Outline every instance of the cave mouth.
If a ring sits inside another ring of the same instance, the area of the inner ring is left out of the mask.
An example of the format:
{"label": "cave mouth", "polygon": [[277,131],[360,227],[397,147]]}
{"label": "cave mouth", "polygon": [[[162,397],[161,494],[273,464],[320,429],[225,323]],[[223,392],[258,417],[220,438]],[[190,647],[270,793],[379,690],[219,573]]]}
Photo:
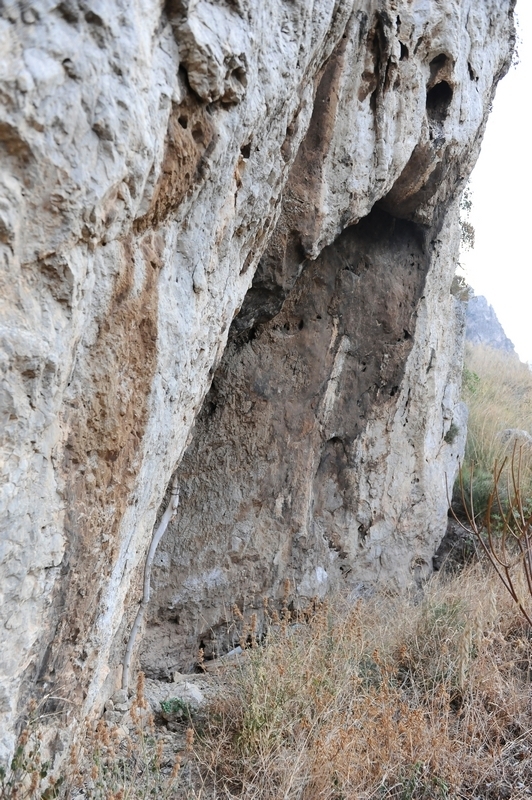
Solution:
{"label": "cave mouth", "polygon": [[372,453],[370,439],[360,440],[374,420],[393,418],[401,397],[407,362],[414,346],[417,315],[431,261],[430,234],[422,224],[398,218],[375,206],[368,215],[346,229],[313,260],[304,258],[297,228],[287,232],[285,226],[263,255],[241,312],[233,321],[225,349],[176,476],[181,489],[180,511],[161,544],[153,582],[152,606],[140,654],[142,668],[147,675],[164,676],[194,668],[199,642],[207,659],[233,649],[231,621],[225,612],[243,597],[261,625],[262,597],[269,597],[273,608],[279,605],[284,578],[289,576],[302,603],[324,588],[315,576],[325,563],[330,589],[358,579],[358,554],[368,558],[369,519],[359,531],[360,483],[375,479],[360,451]]}
{"label": "cave mouth", "polygon": [[453,97],[453,89],[447,81],[441,81],[436,84],[427,92],[426,107],[428,116],[431,121],[442,122],[446,119]]}

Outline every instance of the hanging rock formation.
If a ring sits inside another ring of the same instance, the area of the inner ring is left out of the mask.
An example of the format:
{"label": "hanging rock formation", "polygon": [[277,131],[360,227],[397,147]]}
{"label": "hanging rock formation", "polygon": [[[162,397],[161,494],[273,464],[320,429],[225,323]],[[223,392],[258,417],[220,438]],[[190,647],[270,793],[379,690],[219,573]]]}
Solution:
{"label": "hanging rock formation", "polygon": [[344,583],[353,588],[385,581],[401,587],[424,579],[445,524],[445,474],[451,481],[465,432],[458,400],[462,319],[450,289],[456,251],[456,201],[476,159],[495,86],[509,66],[513,39],[513,0],[173,0],[34,0],[5,0],[0,9],[1,89],[0,172],[2,480],[0,698],[0,758],[7,757],[29,696],[54,696],[48,708],[59,713],[58,751],[83,718],[97,714],[119,680],[125,640],[139,601],[143,565],[157,515],[173,472],[179,466],[183,508],[159,555],[149,625],[143,660],[154,673],[192,661],[198,643],[223,646],[221,630],[230,604],[277,593],[287,577],[300,601]]}

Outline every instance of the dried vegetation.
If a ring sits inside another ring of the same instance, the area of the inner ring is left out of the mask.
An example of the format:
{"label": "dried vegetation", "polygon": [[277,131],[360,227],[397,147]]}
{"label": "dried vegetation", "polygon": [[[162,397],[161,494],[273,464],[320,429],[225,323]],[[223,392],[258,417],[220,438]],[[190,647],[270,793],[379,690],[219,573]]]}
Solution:
{"label": "dried vegetation", "polygon": [[497,578],[477,564],[444,584],[435,580],[420,603],[381,597],[349,604],[340,601],[319,606],[309,621],[272,625],[264,646],[251,648],[241,667],[229,677],[226,696],[217,703],[199,731],[195,753],[203,780],[203,797],[286,798],[341,800],[379,798],[526,798],[532,781],[532,736],[530,710],[531,641],[529,628]]}
{"label": "dried vegetation", "polygon": [[[133,729],[100,722],[85,741],[85,760],[72,750],[61,797],[102,800],[211,800],[231,797],[252,800],[434,800],[441,799],[522,800],[532,796],[532,731],[531,713],[532,639],[530,627],[494,572],[477,562],[459,575],[429,584],[422,600],[387,597],[365,598],[350,604],[346,598],[316,605],[311,613],[294,617],[286,606],[279,619],[273,612],[265,640],[246,635],[248,646],[237,662],[215,678],[222,688],[216,700],[173,735],[169,752],[169,733],[156,725],[143,697],[143,676],[130,713]],[[0,797],[42,797],[42,789],[17,795],[6,793]],[[526,591],[518,575],[519,591]]]}

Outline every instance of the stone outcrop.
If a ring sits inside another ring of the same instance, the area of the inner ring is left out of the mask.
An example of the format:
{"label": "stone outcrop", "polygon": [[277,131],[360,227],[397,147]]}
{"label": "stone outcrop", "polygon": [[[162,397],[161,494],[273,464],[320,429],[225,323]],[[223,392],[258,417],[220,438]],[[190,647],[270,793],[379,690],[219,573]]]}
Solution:
{"label": "stone outcrop", "polygon": [[224,620],[224,604],[261,593],[277,594],[280,581],[290,578],[303,598],[345,580],[352,586],[389,580],[400,586],[424,577],[445,517],[444,474],[452,475],[464,432],[458,400],[461,313],[450,291],[456,245],[456,201],[476,158],[495,85],[508,67],[513,37],[513,0],[172,0],[101,1],[97,0],[5,0],[0,11],[1,91],[0,172],[2,478],[0,700],[1,759],[13,746],[17,721],[31,695],[47,698],[59,750],[83,718],[97,714],[119,684],[126,637],[138,604],[144,558],[170,478],[179,465],[184,505],[159,559],[149,636],[163,656],[176,638],[182,650],[163,663],[189,661],[199,638]]}
{"label": "stone outcrop", "polygon": [[513,342],[508,338],[493,308],[483,296],[474,295],[468,300],[466,318],[466,339],[473,344],[479,344],[509,353],[517,357]]}

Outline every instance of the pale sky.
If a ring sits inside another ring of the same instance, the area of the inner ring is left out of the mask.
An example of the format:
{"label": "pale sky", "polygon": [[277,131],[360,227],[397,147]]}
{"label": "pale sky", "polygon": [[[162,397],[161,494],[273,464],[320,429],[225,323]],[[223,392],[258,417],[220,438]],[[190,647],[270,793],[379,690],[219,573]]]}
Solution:
{"label": "pale sky", "polygon": [[474,250],[462,254],[461,262],[465,269],[465,277],[477,294],[484,295],[493,307],[507,335],[513,342],[521,360],[532,362],[532,201],[532,112],[530,105],[532,82],[532,0],[517,0],[519,64],[511,69],[498,87],[479,159],[472,175],[471,184],[473,206],[470,218],[477,234]]}

